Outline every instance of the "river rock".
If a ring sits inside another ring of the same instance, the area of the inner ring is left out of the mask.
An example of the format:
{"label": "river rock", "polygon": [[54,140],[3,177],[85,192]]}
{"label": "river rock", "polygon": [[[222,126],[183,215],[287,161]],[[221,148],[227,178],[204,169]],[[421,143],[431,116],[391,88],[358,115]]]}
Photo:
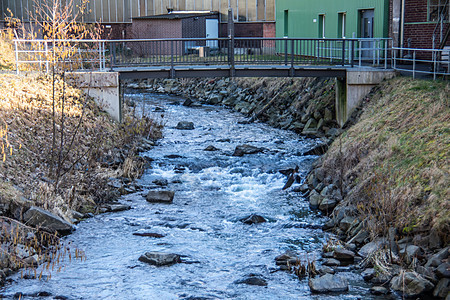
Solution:
{"label": "river rock", "polygon": [[330,211],[335,207],[337,203],[336,200],[329,198],[325,198],[320,202],[319,206],[319,210],[324,211]]}
{"label": "river rock", "polygon": [[402,294],[406,297],[416,297],[424,293],[433,290],[434,286],[431,282],[425,279],[417,273],[413,272],[404,272],[399,275],[394,277],[391,282],[391,288],[396,291]]}
{"label": "river rock", "polygon": [[138,236],[146,237],[163,238],[164,236],[164,235],[156,233],[133,233],[133,235]]}
{"label": "river rock", "polygon": [[310,206],[312,209],[316,209],[320,206],[319,205],[323,198],[316,190],[312,190],[310,194],[309,199]]}
{"label": "river rock", "polygon": [[193,104],[193,100],[189,98],[185,100],[182,105],[185,106],[189,107],[190,106]]}
{"label": "river rock", "polygon": [[303,153],[303,155],[322,155],[327,151],[328,147],[329,146],[325,143],[323,143],[315,146],[311,149]]}
{"label": "river rock", "polygon": [[161,266],[170,265],[181,262],[181,259],[179,255],[171,253],[157,252],[146,252],[145,254],[139,257],[139,261],[153,265],[157,266]]}
{"label": "river rock", "polygon": [[367,268],[369,269],[365,269],[361,274],[361,275],[365,281],[369,281],[373,278],[375,277],[376,273],[375,269],[371,268]]}
{"label": "river rock", "polygon": [[436,269],[436,275],[440,278],[450,278],[450,264],[448,263],[441,263]]}
{"label": "river rock", "polygon": [[437,253],[433,255],[430,257],[425,265],[425,267],[438,267],[442,262],[442,260],[447,259],[445,258],[449,257],[449,253],[450,247],[446,247]]}
{"label": "river rock", "polygon": [[264,151],[264,149],[246,144],[242,144],[244,145],[240,145],[236,146],[234,153],[231,155],[236,156],[242,156],[246,154],[251,154],[260,153]]}
{"label": "river rock", "polygon": [[253,224],[257,224],[266,222],[267,220],[263,217],[259,215],[255,214],[253,214],[249,216],[241,219],[239,220],[245,224],[249,224],[249,225]]}
{"label": "river rock", "polygon": [[247,277],[240,280],[235,281],[234,283],[237,284],[243,284],[259,286],[267,286],[268,284],[266,280],[261,275],[255,274],[249,274]]}
{"label": "river rock", "polygon": [[298,257],[296,253],[292,251],[289,250],[284,253],[280,255],[275,258],[276,265],[283,266],[292,265],[296,263],[298,259]]}
{"label": "river rock", "polygon": [[442,278],[438,283],[435,288],[433,292],[433,296],[436,297],[443,298],[447,297],[450,293],[450,279],[448,278]]}
{"label": "river rock", "polygon": [[193,130],[194,128],[194,123],[192,122],[185,121],[181,121],[176,125],[176,129],[183,130]]}
{"label": "river rock", "polygon": [[158,191],[149,191],[146,197],[146,199],[148,202],[155,203],[172,203],[173,201],[174,196],[175,192],[173,191],[169,191],[162,190]]}
{"label": "river rock", "polygon": [[371,286],[370,292],[375,295],[385,295],[389,293],[389,290],[386,288],[382,286],[373,286],[372,288]]}
{"label": "river rock", "polygon": [[123,211],[131,209],[131,206],[126,204],[106,204],[105,207],[107,212],[116,212]]}
{"label": "river rock", "polygon": [[330,259],[325,259],[323,263],[323,265],[328,266],[340,266],[341,264],[339,260],[332,258],[328,258]]}
{"label": "river rock", "polygon": [[348,283],[347,279],[340,275],[326,274],[318,278],[309,278],[309,286],[312,292],[318,293],[339,292],[343,292],[348,290]]}
{"label": "river rock", "polygon": [[57,232],[62,235],[66,235],[71,233],[75,229],[71,224],[59,217],[49,212],[37,207],[31,207],[23,216],[24,220],[27,225],[35,227],[39,227],[45,230],[52,232]]}
{"label": "river rock", "polygon": [[207,146],[204,150],[205,151],[216,151],[220,150],[212,145]]}
{"label": "river rock", "polygon": [[338,248],[334,250],[334,258],[339,260],[340,261],[353,261],[355,256],[355,253],[352,251],[342,248]]}
{"label": "river rock", "polygon": [[358,253],[361,257],[365,258],[371,255],[383,247],[387,245],[387,240],[383,238],[380,238],[376,240],[369,243],[365,245],[360,249]]}
{"label": "river rock", "polygon": [[155,185],[162,186],[167,186],[168,184],[168,180],[166,179],[156,179],[151,182],[155,184]]}

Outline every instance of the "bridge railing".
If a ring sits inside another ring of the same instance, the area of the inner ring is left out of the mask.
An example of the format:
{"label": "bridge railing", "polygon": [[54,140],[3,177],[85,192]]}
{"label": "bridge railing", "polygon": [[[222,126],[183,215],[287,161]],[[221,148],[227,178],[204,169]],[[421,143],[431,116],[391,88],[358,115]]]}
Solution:
{"label": "bridge railing", "polygon": [[368,61],[375,65],[387,65],[389,39],[312,39],[290,38],[220,38],[216,39],[181,39],[119,40],[107,41],[111,52],[110,61],[111,68],[128,66],[195,65],[285,65],[349,65],[353,67],[355,63],[361,65]]}
{"label": "bridge railing", "polygon": [[232,68],[237,65],[264,65],[285,66],[289,67],[314,65],[333,66],[345,66],[349,67],[365,65],[378,66],[386,68],[391,57],[388,53],[391,39],[339,39],[285,38],[222,38],[210,39],[200,38],[196,39],[184,38],[182,39],[138,39],[116,40],[68,40],[52,42],[48,40],[15,40],[17,70],[31,68],[47,71],[54,60],[53,53],[55,49],[61,50],[61,45],[68,48],[68,54],[63,59],[68,69],[75,70],[87,69],[92,70],[113,70],[117,68],[136,67],[166,67],[173,68],[177,66],[205,66],[224,65]]}
{"label": "bridge railing", "polygon": [[450,49],[430,49],[408,48],[401,48],[393,47],[393,69],[410,74],[415,78],[417,75],[424,74],[430,76],[432,75],[434,80],[439,76],[450,76]]}

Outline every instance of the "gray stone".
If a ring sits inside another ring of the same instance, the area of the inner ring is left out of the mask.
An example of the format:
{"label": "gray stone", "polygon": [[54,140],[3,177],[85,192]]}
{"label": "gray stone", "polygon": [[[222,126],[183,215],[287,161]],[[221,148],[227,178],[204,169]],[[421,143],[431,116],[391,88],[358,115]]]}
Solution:
{"label": "gray stone", "polygon": [[126,204],[108,204],[105,206],[108,212],[116,212],[123,211],[131,209],[131,206]]}
{"label": "gray stone", "polygon": [[407,262],[411,262],[413,258],[418,256],[422,254],[422,252],[421,248],[415,245],[409,245],[404,248],[404,249],[400,251],[400,254],[404,256],[406,258]]}
{"label": "gray stone", "polygon": [[323,198],[316,190],[312,190],[309,197],[309,201],[311,208],[316,209],[320,206],[319,205]]}
{"label": "gray stone", "polygon": [[326,108],[324,112],[324,121],[327,122],[331,121],[333,119],[332,112],[328,109]]}
{"label": "gray stone", "polygon": [[448,278],[442,278],[438,283],[435,288],[433,292],[433,296],[435,297],[444,298],[450,293],[450,279]]}
{"label": "gray stone", "polygon": [[176,129],[183,130],[193,130],[194,128],[194,123],[192,122],[185,121],[181,121],[176,125]]}
{"label": "gray stone", "polygon": [[339,223],[339,228],[345,232],[357,221],[357,218],[355,217],[349,216],[345,216]]}
{"label": "gray stone", "polygon": [[176,254],[159,252],[146,252],[145,254],[139,257],[139,261],[153,265],[157,266],[161,266],[170,265],[181,262],[180,256]]}
{"label": "gray stone", "polygon": [[338,259],[340,261],[353,261],[355,254],[354,252],[343,248],[339,248],[334,250],[334,258]]}
{"label": "gray stone", "polygon": [[[358,245],[360,245],[364,243],[369,237],[369,233],[364,229],[361,227],[357,233],[347,242],[350,243],[354,243]],[[361,222],[360,225],[362,224]]]}
{"label": "gray stone", "polygon": [[333,199],[328,198],[324,198],[320,203],[319,205],[319,209],[322,211],[329,211],[333,209],[336,206],[337,202]]}
{"label": "gray stone", "polygon": [[365,281],[369,281],[373,278],[375,277],[376,273],[376,271],[372,268],[367,268],[369,269],[365,269],[361,274],[361,275]]}
{"label": "gray stone", "polygon": [[374,277],[368,281],[371,282],[373,284],[379,285],[383,285],[387,284],[391,280],[393,276],[389,274],[381,273],[376,273]]}
{"label": "gray stone", "polygon": [[207,146],[204,150],[205,151],[218,151],[219,149],[212,145]]}
{"label": "gray stone", "polygon": [[172,203],[173,201],[174,196],[175,192],[174,191],[170,191],[161,190],[157,191],[149,191],[146,197],[146,199],[148,202],[155,203]]}
{"label": "gray stone", "polygon": [[166,179],[156,179],[151,182],[159,186],[167,186],[168,184],[168,180]]}
{"label": "gray stone", "polygon": [[387,245],[387,243],[386,239],[382,238],[380,238],[376,240],[369,243],[365,245],[360,249],[358,253],[361,257],[365,258],[371,255],[375,252]]}
{"label": "gray stone", "polygon": [[343,292],[348,290],[348,283],[347,279],[340,275],[326,274],[318,278],[309,278],[309,286],[312,292],[318,293],[339,292]]}
{"label": "gray stone", "polygon": [[394,277],[391,282],[391,288],[396,291],[402,294],[406,297],[415,297],[420,295],[428,291],[430,291],[435,287],[432,283],[424,278],[418,274],[414,272],[404,272],[399,275]]}
{"label": "gray stone", "polygon": [[450,276],[450,264],[448,263],[441,263],[436,269],[436,275],[440,278],[449,278]]}
{"label": "gray stone", "polygon": [[323,263],[323,265],[328,266],[340,266],[341,264],[339,260],[332,258],[328,259],[325,259]]}
{"label": "gray stone", "polygon": [[249,224],[249,225],[253,224],[257,224],[266,222],[266,219],[259,215],[253,214],[249,216],[239,220],[245,224]]}
{"label": "gray stone", "polygon": [[449,255],[449,247],[443,249],[442,250],[430,257],[425,265],[425,267],[438,267],[442,262],[442,260],[446,259]]}
{"label": "gray stone", "polygon": [[252,154],[259,153],[264,151],[264,149],[246,144],[242,144],[244,145],[240,145],[236,146],[233,156],[242,156],[246,154]]}
{"label": "gray stone", "polygon": [[389,290],[387,288],[380,286],[373,286],[375,287],[371,287],[370,292],[375,295],[385,295],[389,293]]}
{"label": "gray stone", "polygon": [[266,280],[260,275],[254,274],[249,274],[246,278],[239,280],[238,280],[233,283],[238,284],[243,284],[259,286],[267,286],[268,284]]}
{"label": "gray stone", "polygon": [[57,232],[63,235],[69,234],[76,229],[71,225],[71,224],[59,217],[51,213],[40,208],[35,207],[31,207],[24,215],[24,220],[27,225],[35,227],[39,227],[45,230],[52,232]]}
{"label": "gray stone", "polygon": [[321,266],[318,271],[319,273],[319,274],[323,275],[328,274],[335,274],[335,273],[334,269],[331,268],[327,266]]}

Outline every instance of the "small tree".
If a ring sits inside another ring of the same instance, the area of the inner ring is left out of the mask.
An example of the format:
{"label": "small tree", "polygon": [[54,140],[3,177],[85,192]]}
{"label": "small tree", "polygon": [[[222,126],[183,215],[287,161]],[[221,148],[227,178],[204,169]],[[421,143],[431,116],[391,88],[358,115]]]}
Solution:
{"label": "small tree", "polygon": [[[46,60],[49,64],[52,78],[52,142],[49,160],[49,176],[55,180],[55,190],[57,190],[62,176],[64,175],[63,167],[68,158],[78,131],[73,132],[71,136],[66,136],[65,132],[66,80],[66,72],[79,68],[83,63],[83,59],[90,56],[93,52],[98,53],[93,43],[89,44],[82,41],[86,39],[94,40],[99,38],[101,34],[101,28],[98,24],[92,25],[81,23],[83,15],[88,13],[87,8],[88,0],[80,0],[76,6],[74,0],[60,1],[62,0],[51,0],[44,3],[34,0],[35,12],[32,16],[36,24],[40,28],[42,36],[51,43],[51,50],[47,54]],[[57,84],[62,84],[62,88],[57,89]],[[83,119],[80,118],[80,125]]]}

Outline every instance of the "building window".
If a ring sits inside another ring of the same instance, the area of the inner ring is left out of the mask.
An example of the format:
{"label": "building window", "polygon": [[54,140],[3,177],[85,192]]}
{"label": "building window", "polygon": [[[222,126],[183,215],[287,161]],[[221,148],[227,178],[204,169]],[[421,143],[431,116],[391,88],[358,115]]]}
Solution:
{"label": "building window", "polygon": [[337,37],[340,38],[345,38],[346,36],[346,32],[345,34],[346,28],[346,13],[339,13],[338,16],[338,28]]}
{"label": "building window", "polygon": [[325,38],[325,16],[326,15],[322,14],[318,16],[318,37],[321,38]]}
{"label": "building window", "polygon": [[441,16],[445,22],[449,20],[449,1],[447,0],[428,0],[428,21],[432,22],[436,22],[441,20]]}
{"label": "building window", "polygon": [[289,22],[288,18],[289,18],[288,10],[284,10],[284,37],[288,37]]}

